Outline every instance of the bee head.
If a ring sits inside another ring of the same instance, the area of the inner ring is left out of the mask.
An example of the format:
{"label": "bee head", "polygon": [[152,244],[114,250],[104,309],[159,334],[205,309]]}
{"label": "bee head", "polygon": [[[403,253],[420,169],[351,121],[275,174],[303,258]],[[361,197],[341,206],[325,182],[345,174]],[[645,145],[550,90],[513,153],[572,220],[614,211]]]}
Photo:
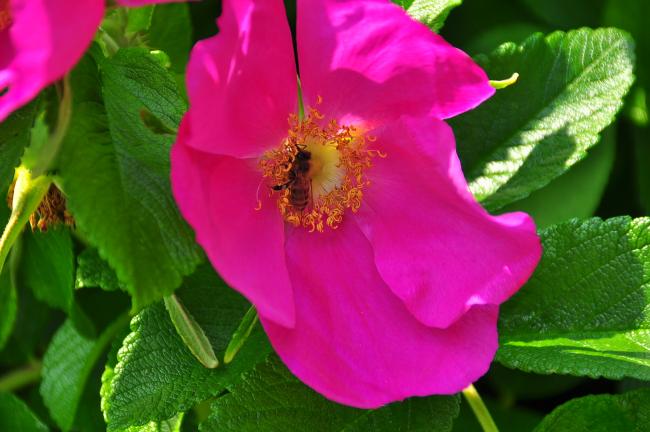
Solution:
{"label": "bee head", "polygon": [[305,161],[306,161],[310,160],[311,156],[311,151],[301,150],[295,155],[296,160]]}

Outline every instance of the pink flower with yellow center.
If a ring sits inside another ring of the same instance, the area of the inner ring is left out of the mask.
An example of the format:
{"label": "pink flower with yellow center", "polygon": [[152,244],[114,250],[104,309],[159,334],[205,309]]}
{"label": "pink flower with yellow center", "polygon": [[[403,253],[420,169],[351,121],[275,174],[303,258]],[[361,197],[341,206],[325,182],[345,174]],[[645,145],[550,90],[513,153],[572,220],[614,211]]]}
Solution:
{"label": "pink flower with yellow center", "polygon": [[[443,120],[473,108],[493,94],[485,74],[472,60],[387,0],[297,0],[297,69],[289,26],[281,0],[225,0],[217,36],[198,43],[192,53],[187,75],[190,108],[183,121],[172,154],[173,191],[183,214],[196,231],[197,239],[222,277],[254,304],[274,349],[297,377],[329,399],[367,409],[415,395],[456,393],[486,373],[497,348],[498,305],[510,297],[530,276],[542,253],[533,221],[523,212],[491,217],[470,195],[456,154],[453,132]],[[298,72],[305,109],[301,116],[297,80]]]}
{"label": "pink flower with yellow center", "polygon": [[[104,14],[106,0],[0,0],[0,121],[33,99],[45,87],[60,79],[76,64],[91,42]],[[123,0],[119,3],[131,6],[167,2],[171,0]]]}

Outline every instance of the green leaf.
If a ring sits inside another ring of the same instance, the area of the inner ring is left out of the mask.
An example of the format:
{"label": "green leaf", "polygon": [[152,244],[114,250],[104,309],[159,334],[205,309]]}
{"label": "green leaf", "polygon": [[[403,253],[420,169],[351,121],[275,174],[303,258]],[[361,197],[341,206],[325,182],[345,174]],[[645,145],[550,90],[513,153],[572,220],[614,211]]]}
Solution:
{"label": "green leaf", "polygon": [[552,181],[544,187],[534,192],[528,197],[502,208],[499,212],[524,211],[533,217],[538,228],[544,228],[567,221],[572,218],[585,218],[593,216],[600,202],[609,178],[614,162],[616,149],[615,130],[611,126],[603,133],[601,142],[589,151],[587,156],[573,166],[565,173]]}
{"label": "green leaf", "polygon": [[614,29],[583,29],[567,33],[557,32],[545,37],[538,34],[528,39],[521,45],[505,44],[488,56],[479,57],[478,61],[486,70],[491,79],[509,78],[515,71],[520,74],[519,83],[501,91],[478,108],[450,121],[456,135],[459,155],[472,192],[487,209],[494,210],[521,199],[546,185],[584,157],[588,149],[598,142],[600,132],[611,123],[632,83],[634,58],[632,41],[624,32]]}
{"label": "green leaf", "polygon": [[72,308],[74,299],[73,292],[74,257],[72,247],[72,240],[68,229],[60,227],[45,232],[26,230],[22,237],[20,264],[18,270],[18,276],[23,283],[31,289],[37,299],[44,302],[53,308],[57,308],[69,314]]}
{"label": "green leaf", "polygon": [[604,20],[606,24],[617,27],[630,32],[637,46],[638,58],[636,73],[638,77],[638,87],[634,92],[633,98],[629,98],[628,113],[631,119],[639,126],[648,127],[648,120],[647,95],[650,94],[650,58],[647,54],[650,50],[650,29],[647,23],[647,18],[650,14],[650,2],[639,0],[608,0],[605,7]]}
{"label": "green leaf", "polygon": [[621,431],[638,432],[648,431],[650,423],[650,389],[643,389],[619,395],[604,395],[588,396],[572,400],[558,407],[535,428],[534,432],[553,432],[576,431],[603,432]]}
{"label": "green leaf", "polygon": [[396,431],[451,431],[453,420],[458,414],[460,399],[456,396],[414,398],[375,410],[361,410],[340,405],[329,401],[297,380],[280,361],[275,355],[244,376],[241,382],[230,388],[230,393],[217,399],[212,407],[212,415],[199,427],[202,432],[218,431],[257,432],[287,431],[294,430],[318,432],[344,431],[348,432],[359,431],[391,432]]}
{"label": "green leaf", "polygon": [[127,10],[127,22],[125,30],[127,34],[131,34],[146,31],[150,28],[155,8],[155,5],[154,5],[135,8],[131,8]]}
{"label": "green leaf", "polygon": [[650,91],[650,56],[646,53],[650,52],[650,29],[647,24],[647,17],[650,16],[650,3],[643,0],[608,0],[605,8],[604,19],[607,25],[615,26],[630,32],[638,46],[637,51],[640,54],[638,60],[638,69],[639,83],[647,92]]}
{"label": "green leaf", "polygon": [[447,17],[452,9],[462,4],[462,0],[392,0],[397,4],[401,6],[415,19],[425,24],[434,31],[437,32],[442,28]]}
{"label": "green leaf", "polygon": [[0,353],[0,363],[14,367],[19,367],[29,362],[38,355],[39,345],[42,341],[51,336],[51,330],[48,325],[50,321],[51,314],[51,310],[44,304],[35,299],[31,291],[25,287],[21,286],[20,281],[16,281],[17,311],[13,332],[10,336],[4,348]]}
{"label": "green leaf", "polygon": [[[125,339],[118,355],[118,363],[112,376],[105,376],[102,392],[102,406],[110,431],[116,431],[131,426],[166,420],[204,400],[217,394],[241,374],[265,358],[271,349],[261,328],[256,329],[232,363],[208,370],[195,358],[179,336],[162,302],[144,309],[131,321],[131,332]],[[227,287],[208,265],[203,265],[191,276],[187,278],[177,295],[205,333],[218,356],[222,355],[240,321],[250,306],[239,294]]]}
{"label": "green leaf", "polygon": [[[17,297],[16,288],[11,273],[12,270],[10,265],[5,265],[0,272],[0,351],[5,347],[13,330],[17,315]],[[10,211],[1,201],[0,203],[0,229],[3,229],[9,219]]]}
{"label": "green leaf", "polygon": [[77,256],[77,264],[75,282],[75,288],[81,288],[98,287],[107,291],[126,290],[125,285],[118,280],[114,270],[109,266],[107,262],[100,257],[96,249],[92,248],[87,248]]}
{"label": "green leaf", "polygon": [[0,350],[5,346],[13,329],[17,314],[17,299],[16,290],[11,275],[10,266],[5,266],[0,274]]}
{"label": "green leaf", "polygon": [[184,415],[182,413],[168,420],[157,422],[150,422],[149,424],[142,426],[133,426],[123,430],[122,432],[180,432],[183,420]]}
{"label": "green leaf", "polygon": [[10,393],[0,393],[0,431],[41,432],[49,431],[48,427],[40,421],[25,403]]}
{"label": "green leaf", "polygon": [[482,53],[494,51],[498,47],[507,41],[519,44],[529,38],[534,33],[543,32],[545,27],[525,22],[515,22],[513,23],[507,23],[493,27],[474,36],[468,43],[463,45],[463,50],[472,55]]}
{"label": "green leaf", "polygon": [[154,134],[145,126],[140,117],[141,109],[147,109],[168,127],[176,128],[185,108],[172,77],[143,49],[123,49],[112,58],[102,61],[101,86],[106,107],[101,106],[101,96],[92,90],[100,85],[92,59],[86,58],[73,77],[76,98],[75,114],[60,155],[60,174],[63,188],[68,198],[68,205],[75,217],[78,228],[115,271],[133,296],[134,309],[138,309],[173,292],[181,283],[183,276],[192,272],[202,256],[190,229],[180,216],[171,194],[169,175],[169,151],[174,137]]}
{"label": "green leaf", "polygon": [[171,61],[171,70],[182,75],[189,59],[189,53],[192,46],[192,28],[188,5],[184,3],[173,3],[157,5],[154,12],[147,40],[150,47],[164,51],[169,57]]}
{"label": "green leaf", "polygon": [[127,325],[126,315],[108,326],[99,338],[95,339],[86,338],[77,331],[71,321],[67,320],[54,336],[44,357],[43,364],[43,378],[40,388],[40,392],[51,415],[61,429],[68,430],[72,428],[78,413],[78,408],[83,400],[84,391],[93,370],[101,356],[117,333]]}
{"label": "green leaf", "polygon": [[1,196],[0,205],[4,205],[4,197],[8,189],[14,178],[14,170],[19,164],[20,160],[25,148],[30,144],[31,136],[31,130],[36,114],[38,102],[34,102],[15,112],[0,124],[0,198]]}
{"label": "green leaf", "polygon": [[545,374],[555,373],[615,379],[626,377],[650,380],[650,282],[650,218],[634,219],[622,217],[608,220],[593,219],[582,222],[576,220],[547,229],[541,233],[544,251],[541,262],[530,281],[501,309],[499,325],[500,346],[496,359],[509,367]]}

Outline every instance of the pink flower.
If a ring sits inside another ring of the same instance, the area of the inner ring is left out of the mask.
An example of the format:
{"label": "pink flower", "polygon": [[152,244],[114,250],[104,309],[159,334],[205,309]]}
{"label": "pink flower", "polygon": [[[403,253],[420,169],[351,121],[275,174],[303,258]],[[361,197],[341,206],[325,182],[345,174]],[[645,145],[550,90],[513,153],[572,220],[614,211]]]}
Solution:
{"label": "pink flower", "polygon": [[[75,65],[89,45],[104,14],[104,0],[0,0],[0,91],[4,92],[0,97],[0,121],[4,120],[7,116],[33,99],[45,87],[60,79]],[[122,0],[125,5],[138,5],[163,2],[152,0]]]}
{"label": "pink flower", "polygon": [[298,0],[297,33],[298,60],[306,117],[298,121],[297,75],[291,37],[281,0],[225,0],[219,35],[197,44],[192,53],[187,76],[190,105],[172,153],[172,182],[176,200],[213,264],[226,281],[255,305],[274,349],[296,376],[326,397],[355,407],[370,408],[415,395],[456,393],[486,373],[497,348],[497,308],[529,278],[542,252],[533,221],[523,212],[494,217],[485,212],[468,191],[455,150],[453,132],[442,120],[473,108],[494,93],[484,73],[471,59],[386,0]]}

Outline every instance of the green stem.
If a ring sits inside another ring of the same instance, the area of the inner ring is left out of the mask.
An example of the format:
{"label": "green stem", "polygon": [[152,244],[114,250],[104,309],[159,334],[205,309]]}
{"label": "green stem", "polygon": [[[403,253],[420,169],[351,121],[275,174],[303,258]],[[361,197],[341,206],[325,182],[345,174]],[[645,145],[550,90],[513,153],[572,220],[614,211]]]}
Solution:
{"label": "green stem", "polygon": [[0,378],[0,392],[12,392],[39,381],[41,377],[42,362],[38,360],[35,360],[26,366],[20,369],[12,371]]}
{"label": "green stem", "polygon": [[230,363],[243,346],[258,321],[258,315],[254,306],[251,306],[242,319],[239,326],[234,333],[226,349],[224,356],[224,363]]}
{"label": "green stem", "polygon": [[42,176],[34,178],[29,170],[20,166],[17,170],[17,178],[14,190],[13,202],[11,215],[0,240],[0,272],[1,272],[9,252],[21,233],[30,216],[38,207],[41,201],[49,189],[52,181],[50,177],[46,176]]}
{"label": "green stem", "polygon": [[463,394],[469,404],[481,426],[484,432],[498,432],[498,429],[491,416],[488,410],[474,386],[471,383],[467,388],[463,390]]}
{"label": "green stem", "polygon": [[298,113],[299,119],[301,122],[304,118],[305,111],[304,108],[304,103],[303,99],[301,82],[299,76],[297,80],[298,90]]}
{"label": "green stem", "polygon": [[43,175],[51,166],[58,154],[68,129],[70,123],[72,112],[72,92],[69,80],[69,75],[66,75],[62,82],[63,89],[60,102],[56,127],[53,133],[39,155],[34,167],[31,167],[33,177],[37,177]]}
{"label": "green stem", "polygon": [[31,214],[35,212],[52,184],[52,177],[45,175],[56,158],[69,126],[72,112],[72,93],[68,74],[62,81],[63,90],[60,102],[56,128],[43,148],[39,148],[37,158],[27,161],[23,159],[24,164],[16,170],[16,181],[13,198],[12,213],[0,239],[0,272],[1,272],[9,252],[21,233]]}
{"label": "green stem", "polygon": [[492,87],[498,90],[504,89],[514,84],[518,81],[519,75],[519,74],[515,72],[510,78],[503,80],[490,80],[489,83]]}

